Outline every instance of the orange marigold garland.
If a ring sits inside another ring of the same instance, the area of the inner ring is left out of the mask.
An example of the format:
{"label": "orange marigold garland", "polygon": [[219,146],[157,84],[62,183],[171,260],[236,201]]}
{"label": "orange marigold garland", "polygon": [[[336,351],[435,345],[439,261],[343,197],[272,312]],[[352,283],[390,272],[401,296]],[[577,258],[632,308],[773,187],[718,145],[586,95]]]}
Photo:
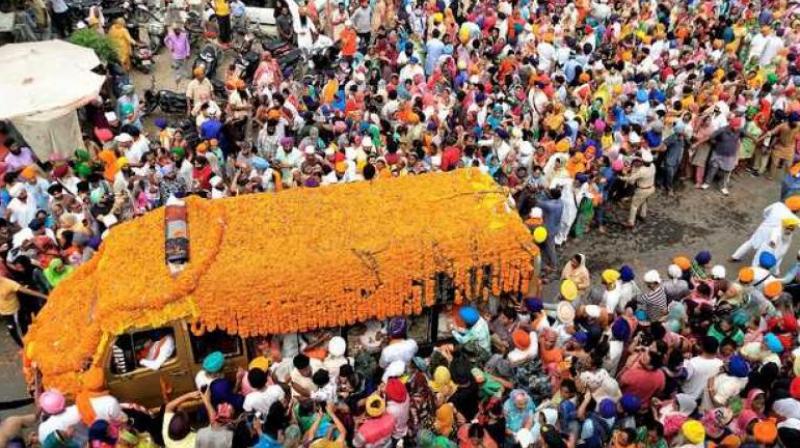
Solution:
{"label": "orange marigold garland", "polygon": [[[70,392],[75,391],[75,372],[86,358],[98,355],[102,339],[142,326],[155,326],[179,319],[197,320],[193,331],[218,328],[245,336],[301,331],[321,326],[340,326],[366,320],[420,312],[434,303],[437,272],[451,276],[457,302],[513,291],[526,291],[532,271],[531,259],[537,250],[526,227],[507,203],[507,194],[485,174],[469,169],[306,190],[300,189],[210,201],[188,197],[191,259],[185,270],[173,278],[164,263],[163,208],[114,228],[98,255],[52,292],[50,300],[34,324],[27,339],[28,355],[42,370],[46,384]],[[64,322],[81,331],[70,331],[51,322]]]}

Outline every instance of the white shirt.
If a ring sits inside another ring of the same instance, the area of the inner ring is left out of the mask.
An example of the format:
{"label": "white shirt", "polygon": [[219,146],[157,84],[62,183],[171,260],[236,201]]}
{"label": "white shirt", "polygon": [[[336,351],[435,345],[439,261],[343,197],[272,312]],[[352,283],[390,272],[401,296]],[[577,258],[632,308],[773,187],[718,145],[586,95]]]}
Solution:
{"label": "white shirt", "polygon": [[281,401],[285,398],[285,394],[281,386],[275,385],[269,385],[265,389],[251,392],[244,397],[243,409],[248,412],[260,412],[265,415],[269,412],[270,407],[277,401]]}
{"label": "white shirt", "polygon": [[38,425],[38,436],[40,441],[44,441],[50,434],[57,430],[61,430],[64,431],[77,424],[81,421],[80,415],[77,406],[73,405],[66,408],[62,413],[51,416]]}
{"label": "white shirt", "polygon": [[[13,235],[12,240],[12,247],[19,247],[26,241],[34,238],[34,233],[29,227],[25,227]],[[55,237],[51,229],[45,227],[45,236],[49,237],[55,244],[56,240]]]}
{"label": "white shirt", "polygon": [[603,368],[607,370],[612,376],[616,375],[624,348],[624,342],[617,340],[609,340],[609,350],[608,354],[603,363]]}
{"label": "white shirt", "polygon": [[538,354],[538,337],[536,331],[531,331],[529,334],[531,345],[526,349],[522,350],[518,348],[515,348],[508,353],[507,357],[510,363],[514,364],[518,364],[524,361],[535,358]]}
{"label": "white shirt", "polygon": [[618,280],[614,289],[610,290],[606,290],[603,295],[603,299],[605,306],[609,313],[614,313],[620,301],[621,295],[621,286]]}
{"label": "white shirt", "polygon": [[556,59],[556,52],[555,47],[551,44],[547,42],[541,42],[537,47],[537,51],[539,58],[538,69],[544,72],[548,72],[552,71],[552,66]]}
{"label": "white shirt", "polygon": [[23,227],[27,227],[31,221],[35,218],[37,210],[35,202],[29,195],[24,202],[17,198],[12,199],[7,207],[7,208],[11,213],[9,220],[10,222],[15,223]]}
{"label": "white shirt", "polygon": [[764,48],[759,59],[759,65],[764,66],[769,65],[778,53],[784,46],[782,39],[777,36],[773,35],[768,37]]}
{"label": "white shirt", "polygon": [[149,150],[149,141],[145,136],[140,136],[140,138],[132,143],[131,147],[125,152],[125,156],[131,164],[138,165],[141,161],[142,156]]}
{"label": "white shirt", "polygon": [[687,371],[687,377],[683,384],[682,388],[683,392],[694,397],[699,397],[703,394],[703,400],[704,408],[708,408],[709,399],[707,389],[708,380],[712,377],[718,374],[723,365],[723,361],[717,358],[708,359],[700,356],[696,356],[684,362],[684,366]]}
{"label": "white shirt", "polygon": [[418,348],[416,341],[408,339],[398,341],[394,341],[385,347],[383,348],[379,362],[380,368],[385,368],[394,361],[400,360],[406,363],[410,362],[412,358],[416,355]]}

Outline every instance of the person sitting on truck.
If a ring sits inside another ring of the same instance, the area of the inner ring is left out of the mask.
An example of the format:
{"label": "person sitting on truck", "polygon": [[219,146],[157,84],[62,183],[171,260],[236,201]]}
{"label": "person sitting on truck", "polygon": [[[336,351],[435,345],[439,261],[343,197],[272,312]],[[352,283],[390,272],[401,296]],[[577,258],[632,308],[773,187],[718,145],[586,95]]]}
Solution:
{"label": "person sitting on truck", "polygon": [[390,364],[394,361],[399,360],[406,364],[416,355],[418,348],[416,341],[407,337],[407,320],[402,317],[395,317],[390,320],[388,328],[389,343],[382,349],[379,363],[380,367],[385,369]]}
{"label": "person sitting on truck", "polygon": [[475,341],[482,348],[491,354],[491,339],[488,324],[481,316],[476,308],[469,306],[464,306],[459,309],[459,316],[466,326],[466,328],[455,327],[452,331],[453,336],[459,344],[464,345],[470,342]]}

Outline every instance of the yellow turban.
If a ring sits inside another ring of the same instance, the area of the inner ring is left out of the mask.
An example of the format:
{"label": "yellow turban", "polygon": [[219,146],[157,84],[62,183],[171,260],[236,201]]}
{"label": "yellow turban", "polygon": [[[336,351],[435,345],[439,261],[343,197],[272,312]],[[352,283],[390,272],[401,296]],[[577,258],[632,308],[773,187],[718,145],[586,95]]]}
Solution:
{"label": "yellow turban", "polygon": [[125,157],[121,157],[116,160],[116,166],[117,170],[121,170],[124,167],[129,165],[129,160]]}
{"label": "yellow turban", "polygon": [[266,372],[269,368],[270,364],[270,360],[264,356],[260,356],[255,358],[249,363],[248,368],[252,369],[256,368]]}
{"label": "yellow turban", "polygon": [[617,270],[611,269],[607,269],[603,271],[601,276],[603,280],[606,284],[610,284],[615,282],[620,278],[620,274]]}
{"label": "yellow turban", "polygon": [[686,421],[685,421],[681,427],[681,431],[683,435],[690,443],[695,444],[700,444],[704,442],[705,438],[705,429],[702,423],[697,420],[691,419]]}
{"label": "yellow turban", "polygon": [[797,227],[800,223],[800,219],[794,216],[790,217],[789,217],[782,219],[782,226],[786,228],[795,227]]}
{"label": "yellow turban", "polygon": [[366,410],[367,414],[371,417],[379,417],[384,414],[385,406],[385,401],[378,395],[373,394],[367,398],[366,403]]}

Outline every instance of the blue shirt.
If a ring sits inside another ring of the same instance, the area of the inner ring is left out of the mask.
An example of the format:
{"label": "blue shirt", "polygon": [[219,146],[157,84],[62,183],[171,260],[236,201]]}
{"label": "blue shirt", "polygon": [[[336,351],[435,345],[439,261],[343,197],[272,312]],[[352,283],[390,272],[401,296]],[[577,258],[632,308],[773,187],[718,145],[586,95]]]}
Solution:
{"label": "blue shirt", "polygon": [[438,65],[438,61],[441,55],[443,54],[445,45],[441,40],[437,39],[432,39],[427,42],[426,46],[426,50],[425,71],[426,75],[430,75]]}
{"label": "blue shirt", "polygon": [[537,202],[537,206],[541,208],[543,212],[543,221],[549,235],[556,235],[558,232],[563,211],[563,204],[560,199],[548,199],[543,201]]}
{"label": "blue shirt", "polygon": [[277,441],[277,440],[266,434],[262,433],[259,437],[258,441],[254,447],[255,448],[282,448],[283,445]]}

